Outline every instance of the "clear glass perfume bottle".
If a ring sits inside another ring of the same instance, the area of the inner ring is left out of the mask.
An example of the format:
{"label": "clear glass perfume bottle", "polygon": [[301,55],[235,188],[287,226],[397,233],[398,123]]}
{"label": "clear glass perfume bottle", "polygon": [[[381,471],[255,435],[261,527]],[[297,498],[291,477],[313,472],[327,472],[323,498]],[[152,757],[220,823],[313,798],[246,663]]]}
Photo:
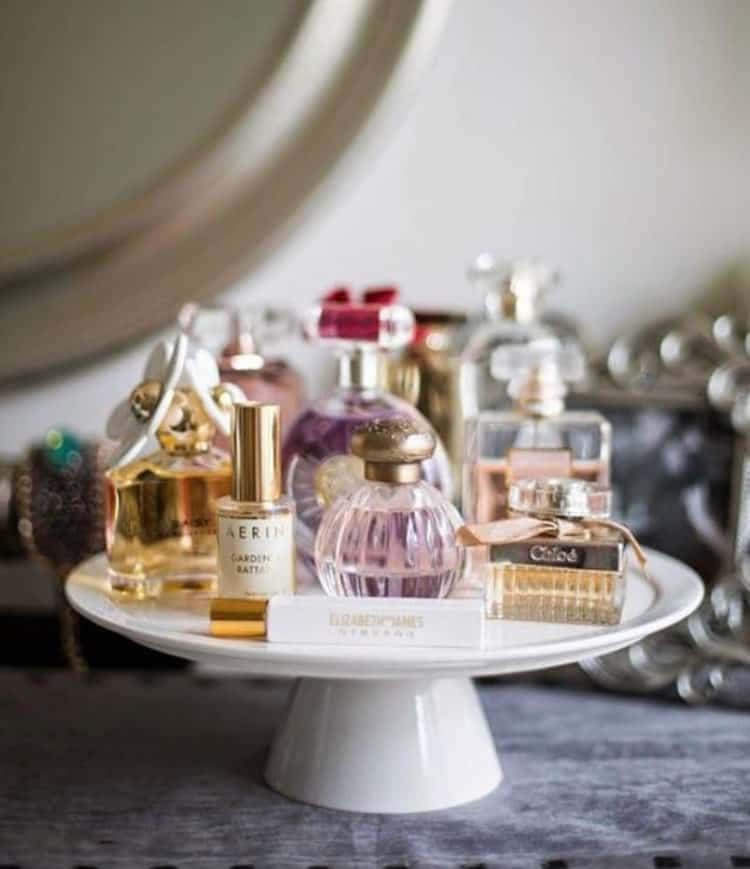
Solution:
{"label": "clear glass perfume bottle", "polygon": [[485,592],[488,617],[495,618],[608,625],[619,623],[625,598],[626,540],[621,532],[607,523],[610,510],[610,491],[581,481],[580,480],[527,480],[512,484],[509,493],[510,507],[515,515],[538,520],[539,529],[520,540],[517,527],[513,532],[514,539],[508,542],[497,542],[489,545]]}
{"label": "clear glass perfume bottle", "polygon": [[[140,598],[157,596],[167,592],[189,590],[214,591],[216,583],[216,502],[230,492],[231,470],[228,454],[212,445],[216,427],[193,389],[181,388],[174,391],[167,413],[155,432],[160,447],[158,451],[109,470],[106,474],[106,523],[110,581],[113,591]],[[135,414],[146,417],[157,402],[163,386],[158,381],[146,381],[133,392],[130,401]]]}
{"label": "clear glass perfume bottle", "polygon": [[223,598],[241,597],[266,598],[278,593],[293,594],[295,589],[294,501],[281,492],[280,429],[280,410],[278,405],[252,402],[234,404],[232,434],[232,494],[218,501],[218,593]]}
{"label": "clear glass perfume bottle", "polygon": [[469,335],[461,355],[460,366],[460,394],[464,418],[471,417],[484,410],[500,410],[508,405],[506,390],[507,384],[493,376],[491,368],[492,355],[498,347],[524,345],[533,340],[554,335],[556,331],[544,324],[541,318],[544,299],[547,291],[556,279],[555,273],[542,264],[524,260],[504,261],[484,252],[479,255],[468,271],[469,282],[484,296],[484,310],[482,316],[469,323]]}
{"label": "clear glass perfume bottle", "polygon": [[[407,308],[393,303],[393,295],[385,294],[376,302],[327,301],[309,312],[304,322],[305,336],[333,348],[338,358],[337,383],[333,390],[315,401],[299,416],[285,438],[282,453],[285,492],[295,499],[297,511],[295,531],[299,564],[314,575],[315,565],[314,549],[316,533],[330,492],[336,489],[335,478],[344,473],[341,457],[349,454],[352,433],[366,421],[377,418],[396,417],[412,420],[428,430],[430,425],[413,406],[383,390],[382,351],[402,347],[412,338],[414,324],[413,316]],[[439,441],[435,452],[420,463],[422,477],[449,497],[453,494],[449,460]],[[348,459],[343,461],[348,467],[353,462]]]}
{"label": "clear glass perfume bottle", "polygon": [[456,530],[463,523],[455,507],[433,487],[420,479],[420,463],[432,455],[436,442],[434,434],[406,419],[388,418],[372,421],[357,429],[350,442],[353,453],[364,461],[365,480],[351,494],[338,498],[325,514],[316,538],[315,555],[320,582],[328,595],[388,597],[445,597],[461,577],[464,561],[463,548],[456,543]]}
{"label": "clear glass perfume bottle", "polygon": [[215,355],[222,381],[234,384],[240,388],[248,400],[278,404],[280,408],[282,437],[301,409],[305,399],[305,384],[301,375],[286,359],[271,356],[266,348],[293,334],[297,323],[291,312],[279,308],[257,307],[244,308],[218,307],[199,307],[191,303],[185,306],[180,314],[180,320],[195,338]]}
{"label": "clear glass perfume bottle", "polygon": [[466,422],[462,507],[468,522],[487,522],[506,517],[508,508],[507,493],[512,481],[526,478],[571,477],[609,486],[610,475],[611,425],[595,411],[565,411],[564,401],[568,383],[581,380],[585,373],[582,353],[573,346],[562,347],[555,339],[546,338],[516,347],[500,347],[493,354],[492,371],[499,380],[509,380],[508,392],[515,403],[515,410],[495,412],[485,411]]}

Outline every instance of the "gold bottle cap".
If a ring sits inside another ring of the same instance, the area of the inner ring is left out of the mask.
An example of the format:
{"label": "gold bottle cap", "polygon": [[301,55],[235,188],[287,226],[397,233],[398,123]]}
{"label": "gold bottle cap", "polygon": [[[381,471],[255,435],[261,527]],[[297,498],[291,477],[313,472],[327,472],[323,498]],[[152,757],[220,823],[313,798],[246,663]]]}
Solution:
{"label": "gold bottle cap", "polygon": [[508,494],[508,506],[512,512],[538,516],[547,516],[574,519],[593,518],[605,518],[610,515],[611,505],[611,490],[605,487],[595,485],[583,480],[570,478],[522,479],[511,484]]}
{"label": "gold bottle cap", "polygon": [[267,502],[277,500],[281,494],[280,412],[279,405],[254,402],[237,402],[233,408],[232,445],[233,479],[232,494],[235,500],[247,502]]}
{"label": "gold bottle cap", "polygon": [[265,637],[267,633],[267,613],[268,601],[264,599],[236,598],[216,598],[211,601],[210,608],[210,631],[212,636],[228,638],[253,638],[260,639]]}
{"label": "gold bottle cap", "polygon": [[419,463],[432,456],[436,446],[435,435],[428,429],[420,427],[407,418],[386,418],[373,420],[358,428],[353,434],[351,444],[351,452],[365,461],[364,475],[367,480],[394,483],[407,483],[416,482],[420,477],[420,468]]}

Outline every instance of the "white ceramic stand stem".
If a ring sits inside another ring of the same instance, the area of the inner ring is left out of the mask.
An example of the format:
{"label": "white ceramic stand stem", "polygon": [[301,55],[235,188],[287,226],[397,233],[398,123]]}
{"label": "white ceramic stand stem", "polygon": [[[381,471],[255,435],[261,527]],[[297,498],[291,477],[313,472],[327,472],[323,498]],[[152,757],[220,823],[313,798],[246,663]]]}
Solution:
{"label": "white ceramic stand stem", "polygon": [[277,732],[266,767],[266,780],[274,790],[299,801],[341,810],[387,813],[428,811],[445,808],[478,799],[492,791],[501,781],[502,773],[481,703],[470,678],[363,680],[301,678],[295,683],[283,723]]}

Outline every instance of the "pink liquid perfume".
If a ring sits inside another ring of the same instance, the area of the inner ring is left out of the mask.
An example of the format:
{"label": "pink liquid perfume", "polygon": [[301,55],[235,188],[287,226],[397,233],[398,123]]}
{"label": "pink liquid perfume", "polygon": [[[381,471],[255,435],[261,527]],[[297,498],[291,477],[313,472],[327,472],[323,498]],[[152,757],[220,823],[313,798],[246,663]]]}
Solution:
{"label": "pink liquid perfume", "polygon": [[599,413],[591,411],[565,411],[566,382],[580,381],[584,373],[584,361],[580,351],[571,346],[563,347],[555,339],[541,339],[524,346],[497,348],[493,358],[493,372],[499,379],[510,380],[508,391],[515,404],[514,410],[480,413],[466,423],[462,506],[468,522],[483,523],[506,517],[508,511],[507,494],[511,484],[519,479],[574,478],[608,487],[610,471],[611,426]]}
{"label": "pink liquid perfume", "polygon": [[[336,479],[346,472],[342,465],[351,466],[352,460],[341,459],[349,454],[352,435],[357,428],[371,419],[389,417],[409,419],[430,430],[429,424],[413,406],[383,390],[382,352],[405,346],[412,338],[415,320],[408,308],[395,303],[395,290],[379,290],[366,294],[363,302],[353,301],[346,291],[337,291],[309,312],[303,324],[306,336],[333,349],[338,357],[337,381],[333,390],[319,398],[301,413],[285,438],[282,454],[285,492],[294,498],[297,506],[296,539],[299,566],[314,575],[314,540],[330,493],[336,489]],[[450,498],[452,488],[450,465],[444,449],[439,442],[434,454],[419,463],[422,477]]]}
{"label": "pink liquid perfume", "polygon": [[[179,318],[194,336],[215,355],[222,381],[232,383],[240,388],[249,401],[279,404],[282,436],[297,416],[305,401],[305,385],[301,374],[283,358],[272,356],[266,348],[292,334],[296,325],[295,319],[290,312],[281,309],[260,307],[247,309],[216,307],[201,308],[190,303],[183,308]],[[222,445],[228,448],[228,440]]]}
{"label": "pink liquid perfume", "polygon": [[456,543],[456,531],[463,521],[454,506],[435,488],[420,479],[420,463],[432,456],[436,443],[434,434],[406,419],[389,418],[372,421],[357,429],[352,438],[351,451],[364,462],[364,480],[353,492],[337,499],[325,514],[316,538],[315,555],[319,579],[327,594],[358,597],[445,597],[460,578],[463,570],[463,549]]}

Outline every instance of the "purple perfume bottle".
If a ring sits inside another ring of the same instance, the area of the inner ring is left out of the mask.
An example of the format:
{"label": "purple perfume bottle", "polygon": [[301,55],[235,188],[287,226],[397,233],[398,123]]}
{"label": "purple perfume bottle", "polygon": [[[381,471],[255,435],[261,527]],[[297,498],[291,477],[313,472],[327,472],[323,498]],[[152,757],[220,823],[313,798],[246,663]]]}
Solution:
{"label": "purple perfume bottle", "polygon": [[432,456],[436,443],[434,434],[406,419],[390,418],[372,421],[357,429],[352,438],[351,451],[364,462],[364,479],[353,492],[337,499],[324,516],[317,535],[315,553],[319,580],[328,595],[379,597],[445,597],[461,577],[464,560],[463,549],[456,543],[456,531],[463,521],[454,506],[432,486],[421,480],[419,463]]}
{"label": "purple perfume bottle", "polygon": [[[314,575],[315,571],[314,552],[315,538],[325,507],[332,500],[330,492],[340,492],[339,482],[349,474],[361,475],[361,462],[355,458],[341,459],[349,454],[352,435],[363,423],[376,418],[397,417],[414,420],[421,427],[431,430],[429,424],[413,406],[383,390],[382,351],[404,347],[412,339],[415,319],[407,307],[395,304],[396,290],[380,289],[365,293],[363,302],[353,301],[348,291],[337,290],[309,312],[303,323],[305,336],[334,348],[338,358],[337,382],[333,390],[312,403],[298,418],[286,435],[283,447],[284,491],[295,499],[297,510],[295,533],[299,565]],[[450,498],[452,494],[451,470],[445,450],[438,441],[435,453],[420,464],[421,476]]]}

